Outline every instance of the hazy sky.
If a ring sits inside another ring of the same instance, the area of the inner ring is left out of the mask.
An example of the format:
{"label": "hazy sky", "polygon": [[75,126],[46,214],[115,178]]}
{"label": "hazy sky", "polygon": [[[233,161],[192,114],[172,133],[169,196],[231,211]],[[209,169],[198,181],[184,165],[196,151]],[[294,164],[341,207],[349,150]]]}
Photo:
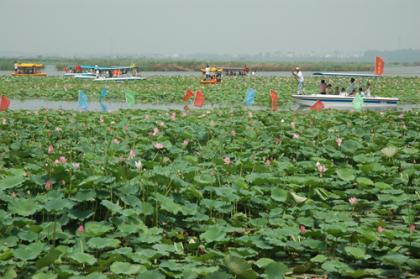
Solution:
{"label": "hazy sky", "polygon": [[145,55],[154,53],[167,55],[204,53],[223,54],[255,54],[265,52],[287,51],[324,53],[337,51],[344,54],[357,53],[372,49],[385,50],[408,48],[420,49],[420,0],[206,0],[16,0],[0,0],[0,55],[15,53],[30,55],[107,55],[126,54]]}

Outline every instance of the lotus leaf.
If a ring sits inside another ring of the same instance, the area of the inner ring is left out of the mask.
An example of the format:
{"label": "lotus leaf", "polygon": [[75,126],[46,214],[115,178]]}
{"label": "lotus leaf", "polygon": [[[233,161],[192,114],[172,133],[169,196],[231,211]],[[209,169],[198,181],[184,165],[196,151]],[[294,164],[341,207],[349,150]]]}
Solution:
{"label": "lotus leaf", "polygon": [[110,269],[113,273],[118,274],[131,275],[136,274],[140,272],[142,268],[142,266],[140,265],[131,264],[126,262],[115,262],[111,265]]}

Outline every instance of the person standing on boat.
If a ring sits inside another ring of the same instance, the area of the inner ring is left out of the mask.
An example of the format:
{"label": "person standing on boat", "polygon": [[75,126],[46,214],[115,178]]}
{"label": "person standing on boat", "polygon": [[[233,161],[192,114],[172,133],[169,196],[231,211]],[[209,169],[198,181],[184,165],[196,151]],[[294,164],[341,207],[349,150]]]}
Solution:
{"label": "person standing on boat", "polygon": [[321,94],[325,95],[326,93],[327,85],[324,79],[322,79],[320,83],[320,94]]}
{"label": "person standing on boat", "polygon": [[99,78],[100,73],[98,65],[95,65],[95,70],[96,78]]}
{"label": "person standing on boat", "polygon": [[205,74],[206,80],[210,79],[210,68],[208,64],[207,63],[205,70]]}
{"label": "person standing on boat", "polygon": [[15,61],[14,66],[14,70],[16,74],[18,71],[17,61]]}
{"label": "person standing on boat", "polygon": [[356,86],[355,79],[353,78],[350,79],[350,84],[348,88],[347,89],[348,94],[351,95],[353,92],[354,91],[356,90]]}
{"label": "person standing on boat", "polygon": [[366,87],[365,93],[367,97],[370,97],[371,95],[371,86],[370,82],[367,82]]}
{"label": "person standing on boat", "polygon": [[294,75],[298,82],[297,95],[302,95],[303,93],[304,79],[303,74],[299,67],[296,67],[294,72],[291,73]]}

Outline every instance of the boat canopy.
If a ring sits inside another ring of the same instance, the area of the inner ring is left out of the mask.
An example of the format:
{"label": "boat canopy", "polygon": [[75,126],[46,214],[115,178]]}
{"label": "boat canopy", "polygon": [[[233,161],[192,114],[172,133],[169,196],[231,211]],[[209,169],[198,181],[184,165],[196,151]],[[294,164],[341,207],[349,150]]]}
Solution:
{"label": "boat canopy", "polygon": [[128,70],[133,69],[138,67],[134,65],[130,66],[114,66],[104,67],[88,65],[82,65],[80,66],[82,70],[94,70],[98,69],[100,71],[124,70]]}
{"label": "boat canopy", "polygon": [[18,63],[15,65],[19,68],[43,68],[44,66],[43,64],[29,63]]}
{"label": "boat canopy", "polygon": [[382,75],[359,73],[350,73],[342,72],[344,73],[336,72],[314,72],[313,75],[318,76],[325,76],[344,77],[370,77],[375,78],[382,77]]}
{"label": "boat canopy", "polygon": [[373,74],[366,73],[362,73],[342,72],[317,72],[313,73],[313,75],[320,76],[325,76],[346,77],[364,77],[377,78],[383,76],[384,70],[384,61],[381,57],[377,56],[375,62],[375,69]]}

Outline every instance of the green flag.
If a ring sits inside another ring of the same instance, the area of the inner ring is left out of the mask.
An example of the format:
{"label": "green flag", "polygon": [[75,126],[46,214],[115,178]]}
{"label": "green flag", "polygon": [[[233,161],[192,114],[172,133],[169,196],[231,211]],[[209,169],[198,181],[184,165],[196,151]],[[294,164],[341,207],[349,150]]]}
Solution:
{"label": "green flag", "polygon": [[125,94],[126,102],[130,107],[134,105],[135,103],[135,94],[136,96],[135,92],[127,90],[124,91]]}
{"label": "green flag", "polygon": [[364,100],[363,102],[363,97],[359,94],[358,94],[354,97],[353,102],[353,104],[352,104],[355,111],[360,112],[362,111],[363,104]]}

